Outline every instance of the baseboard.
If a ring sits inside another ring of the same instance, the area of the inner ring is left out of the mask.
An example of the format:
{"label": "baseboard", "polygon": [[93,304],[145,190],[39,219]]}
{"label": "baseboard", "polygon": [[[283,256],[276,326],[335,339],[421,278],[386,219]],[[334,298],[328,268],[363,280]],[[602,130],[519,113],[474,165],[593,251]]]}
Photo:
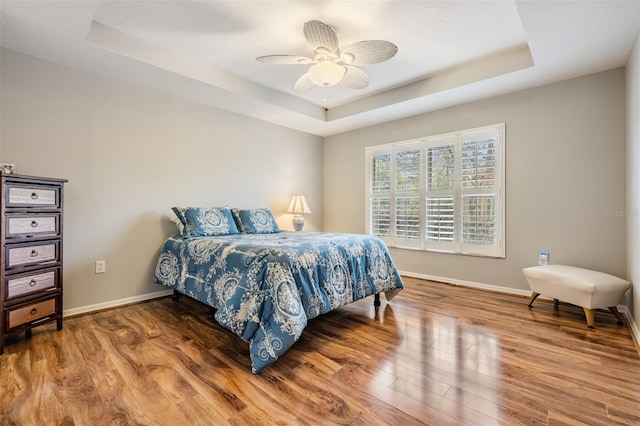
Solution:
{"label": "baseboard", "polygon": [[86,313],[100,310],[107,309],[129,304],[148,300],[162,297],[174,294],[172,289],[155,292],[111,301],[65,310],[63,312],[63,317],[67,317]]}
{"label": "baseboard", "polygon": [[622,312],[626,316],[627,320],[627,324],[629,325],[634,342],[639,355],[640,355],[640,330],[636,324],[632,315],[627,305],[619,305],[618,310]]}
{"label": "baseboard", "polygon": [[[528,297],[532,295],[530,290],[523,290],[475,282],[454,279],[447,277],[442,277],[405,271],[399,271],[401,275],[409,277],[416,278],[445,283],[486,290],[495,292],[504,293]],[[541,296],[539,299],[545,298]]]}

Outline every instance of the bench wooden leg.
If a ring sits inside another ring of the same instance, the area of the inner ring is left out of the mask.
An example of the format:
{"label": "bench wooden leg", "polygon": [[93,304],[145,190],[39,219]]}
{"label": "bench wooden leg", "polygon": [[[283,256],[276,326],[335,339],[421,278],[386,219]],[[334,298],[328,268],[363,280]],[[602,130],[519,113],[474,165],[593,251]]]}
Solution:
{"label": "bench wooden leg", "polygon": [[613,306],[615,307],[609,307],[608,309],[614,314],[618,321],[617,325],[622,326],[624,325],[624,319],[622,315],[617,309],[617,307]]}
{"label": "bench wooden leg", "polygon": [[594,309],[590,309],[585,307],[586,308],[583,308],[586,318],[587,322],[589,328],[595,328],[595,311]]}
{"label": "bench wooden leg", "polygon": [[529,307],[531,308],[532,306],[532,304],[535,300],[540,294],[541,293],[533,292],[532,293],[528,306]]}

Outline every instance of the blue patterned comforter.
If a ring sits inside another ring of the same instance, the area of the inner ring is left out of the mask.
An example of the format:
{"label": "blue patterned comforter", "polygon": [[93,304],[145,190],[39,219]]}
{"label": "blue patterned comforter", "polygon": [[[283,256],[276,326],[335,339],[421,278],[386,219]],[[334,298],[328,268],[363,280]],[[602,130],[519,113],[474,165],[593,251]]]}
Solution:
{"label": "blue patterned comforter", "polygon": [[212,237],[184,237],[176,235],[166,240],[160,253],[155,272],[155,281],[196,299],[217,309],[215,317],[218,322],[249,343],[253,372],[257,373],[272,363],[298,340],[309,319],[373,294],[384,292],[388,301],[403,288],[403,283],[384,243],[378,238],[361,235],[330,233],[303,233],[283,232],[275,234],[247,234]]}

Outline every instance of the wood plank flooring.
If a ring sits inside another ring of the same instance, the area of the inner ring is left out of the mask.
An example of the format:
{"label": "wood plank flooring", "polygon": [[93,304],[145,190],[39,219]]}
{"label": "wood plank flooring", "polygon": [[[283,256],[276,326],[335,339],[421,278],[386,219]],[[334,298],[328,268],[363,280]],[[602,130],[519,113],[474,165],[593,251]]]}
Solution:
{"label": "wood plank flooring", "polygon": [[185,297],[175,302],[170,297],[65,319],[63,331],[57,332],[54,324],[35,328],[30,340],[21,335],[7,340],[5,352],[0,358],[0,425],[389,425],[569,425],[640,424],[640,359],[627,327],[618,327],[612,313],[597,311],[595,331],[587,329],[582,309],[561,303],[557,308],[541,299],[529,310],[527,298],[405,278],[406,289],[390,302],[374,309],[372,297],[312,320],[298,342],[272,366],[257,375],[251,374],[247,343],[206,319],[207,307]]}

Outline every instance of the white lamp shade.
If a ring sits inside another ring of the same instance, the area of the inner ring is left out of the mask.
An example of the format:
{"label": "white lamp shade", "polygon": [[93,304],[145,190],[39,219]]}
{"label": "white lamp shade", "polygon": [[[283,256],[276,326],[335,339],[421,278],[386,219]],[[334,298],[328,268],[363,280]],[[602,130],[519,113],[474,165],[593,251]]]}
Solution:
{"label": "white lamp shade", "polygon": [[308,77],[315,85],[326,87],[333,86],[342,80],[346,72],[346,67],[336,64],[331,61],[323,61],[311,67],[308,71]]}
{"label": "white lamp shade", "polygon": [[312,213],[308,205],[304,196],[297,195],[293,197],[287,210],[287,213],[300,214],[307,214]]}

